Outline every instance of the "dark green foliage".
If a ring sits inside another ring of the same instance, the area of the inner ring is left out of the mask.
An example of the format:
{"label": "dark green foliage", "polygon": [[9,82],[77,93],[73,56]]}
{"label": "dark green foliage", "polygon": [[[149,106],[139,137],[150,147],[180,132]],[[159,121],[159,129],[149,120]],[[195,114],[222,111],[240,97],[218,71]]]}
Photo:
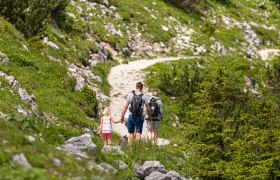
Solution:
{"label": "dark green foliage", "polygon": [[81,93],[82,93],[83,96],[82,97],[78,103],[78,105],[82,107],[83,111],[85,112],[88,117],[97,118],[98,114],[98,103],[96,99],[96,93],[87,87],[84,87]]}
{"label": "dark green foliage", "polygon": [[30,37],[39,33],[43,31],[47,22],[48,22],[50,17],[57,19],[62,19],[64,10],[67,4],[68,4],[68,0],[12,0],[14,1],[6,0],[0,0],[0,14],[6,18],[10,22],[27,37]]}
{"label": "dark green foliage", "polygon": [[[272,64],[271,68],[267,69],[266,77],[266,85],[270,84],[259,99],[249,92],[245,93],[242,86],[237,83],[238,79],[237,74],[233,74],[229,71],[241,68],[246,73],[245,63],[231,68],[226,69],[216,64],[212,70],[207,69],[194,70],[188,67],[189,65],[181,66],[175,63],[169,69],[163,65],[153,69],[148,77],[148,83],[154,88],[159,89],[166,95],[176,97],[176,101],[172,101],[174,107],[179,108],[176,112],[184,126],[179,132],[179,136],[184,144],[181,149],[184,152],[188,152],[189,156],[184,161],[185,165],[190,171],[192,177],[200,177],[204,179],[276,179],[280,177],[279,168],[280,150],[280,134],[279,130],[280,124],[279,97],[279,61],[275,60]],[[262,79],[266,72],[258,70],[260,78]],[[165,73],[158,73],[157,68]],[[253,72],[247,71],[248,75]]]}

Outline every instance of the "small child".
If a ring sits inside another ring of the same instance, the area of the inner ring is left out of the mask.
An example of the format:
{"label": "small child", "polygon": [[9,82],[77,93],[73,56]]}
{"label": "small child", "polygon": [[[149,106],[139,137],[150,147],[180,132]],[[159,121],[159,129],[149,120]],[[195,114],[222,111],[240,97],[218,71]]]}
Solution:
{"label": "small child", "polygon": [[112,117],[111,118],[110,108],[108,107],[106,107],[103,112],[103,116],[101,118],[100,125],[98,133],[100,134],[102,130],[102,136],[104,140],[105,145],[111,145],[112,143],[111,139],[112,137],[112,122],[114,123],[123,122],[121,121],[122,120],[118,121]]}

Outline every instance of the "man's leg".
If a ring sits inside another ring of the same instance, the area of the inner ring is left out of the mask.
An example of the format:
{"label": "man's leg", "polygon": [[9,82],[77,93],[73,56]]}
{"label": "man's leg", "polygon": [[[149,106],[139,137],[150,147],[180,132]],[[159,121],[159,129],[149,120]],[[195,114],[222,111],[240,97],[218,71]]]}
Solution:
{"label": "man's leg", "polygon": [[154,132],[154,144],[157,145],[158,137],[158,129],[155,129]]}
{"label": "man's leg", "polygon": [[158,132],[160,124],[160,121],[155,121],[154,124],[154,141],[155,145],[157,145],[158,139]]}
{"label": "man's leg", "polygon": [[129,145],[132,145],[133,141],[133,139],[134,133],[130,133],[129,135],[128,142]]}
{"label": "man's leg", "polygon": [[153,139],[153,130],[152,123],[154,122],[150,121],[147,121],[148,137],[150,141],[151,140]]}
{"label": "man's leg", "polygon": [[127,128],[128,127],[129,138],[128,136],[128,144],[131,145],[132,145],[133,141],[133,137],[135,130],[135,119],[134,121],[132,115],[129,115],[128,124]]}
{"label": "man's leg", "polygon": [[144,117],[142,116],[136,116],[135,119],[136,117],[135,121],[136,119],[135,123],[136,133],[136,139],[137,141],[141,141],[141,136],[143,128],[144,121]]}

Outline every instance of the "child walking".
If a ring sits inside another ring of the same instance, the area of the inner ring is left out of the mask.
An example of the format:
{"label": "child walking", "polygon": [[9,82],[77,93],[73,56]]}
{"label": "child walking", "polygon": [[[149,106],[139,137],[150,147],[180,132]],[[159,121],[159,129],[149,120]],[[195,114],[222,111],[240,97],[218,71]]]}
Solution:
{"label": "child walking", "polygon": [[108,107],[106,107],[103,112],[103,116],[101,118],[100,124],[99,131],[98,133],[100,134],[102,130],[102,136],[104,140],[104,144],[107,145],[111,145],[112,143],[111,139],[112,137],[112,122],[115,123],[121,122],[121,120],[119,121],[118,122],[115,118],[111,117],[110,108]]}

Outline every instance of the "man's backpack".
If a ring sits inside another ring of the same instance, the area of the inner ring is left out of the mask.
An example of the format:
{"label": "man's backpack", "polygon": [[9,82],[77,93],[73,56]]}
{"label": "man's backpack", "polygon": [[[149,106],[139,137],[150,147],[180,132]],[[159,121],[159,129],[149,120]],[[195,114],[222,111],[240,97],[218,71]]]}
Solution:
{"label": "man's backpack", "polygon": [[151,98],[151,99],[149,103],[151,108],[152,113],[152,117],[156,117],[157,118],[160,112],[159,113],[160,109],[159,111],[159,104],[158,106],[157,99],[155,98]]}
{"label": "man's backpack", "polygon": [[137,95],[133,90],[133,96],[131,102],[131,104],[129,110],[133,115],[142,115],[143,113],[142,102],[142,98],[144,94]]}

